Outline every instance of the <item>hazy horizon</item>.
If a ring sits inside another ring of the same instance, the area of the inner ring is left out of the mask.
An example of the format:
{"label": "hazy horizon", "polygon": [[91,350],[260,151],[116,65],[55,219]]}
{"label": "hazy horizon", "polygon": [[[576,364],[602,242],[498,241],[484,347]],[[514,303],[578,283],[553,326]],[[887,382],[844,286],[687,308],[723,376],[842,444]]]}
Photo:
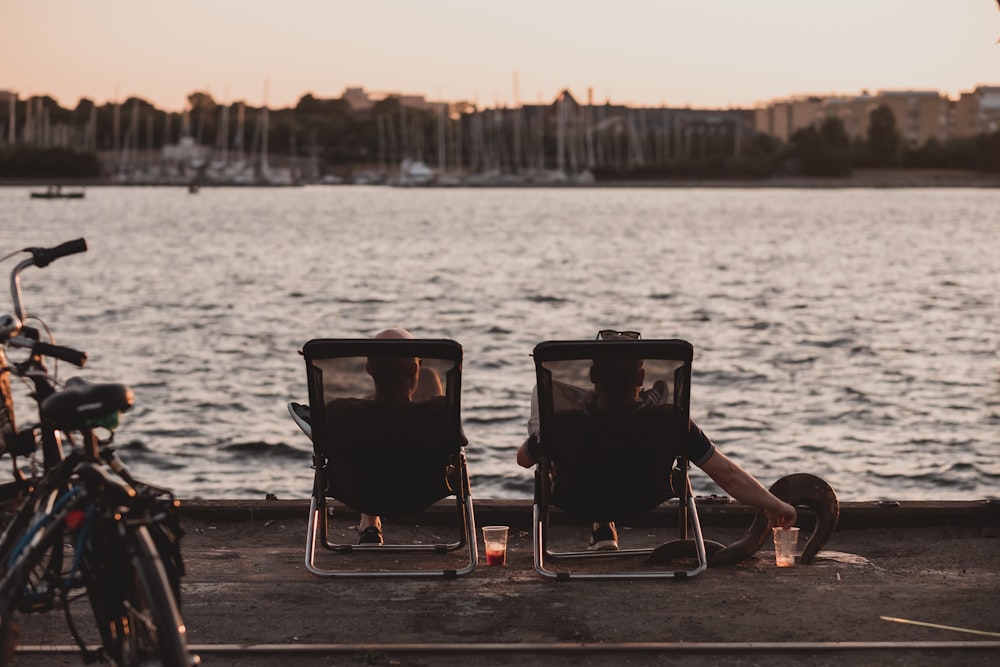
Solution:
{"label": "hazy horizon", "polygon": [[773,99],[802,95],[853,95],[903,89],[934,90],[953,99],[979,85],[1000,85],[1000,14],[996,0],[846,0],[836,5],[780,0],[746,3],[733,0],[626,0],[616,3],[511,0],[501,5],[434,0],[424,3],[386,2],[376,4],[312,0],[215,0],[211,2],[135,3],[119,0],[22,3],[0,0],[0,18],[8,29],[0,45],[0,88],[27,97],[47,94],[71,109],[84,97],[100,104],[136,96],[168,111],[182,111],[191,92],[206,91],[219,103],[243,101],[254,106],[291,107],[305,94],[336,99],[351,85],[373,92],[423,95],[430,100],[474,102],[480,106],[549,103],[564,88],[584,102],[592,89],[594,102],[656,107],[750,108]]}

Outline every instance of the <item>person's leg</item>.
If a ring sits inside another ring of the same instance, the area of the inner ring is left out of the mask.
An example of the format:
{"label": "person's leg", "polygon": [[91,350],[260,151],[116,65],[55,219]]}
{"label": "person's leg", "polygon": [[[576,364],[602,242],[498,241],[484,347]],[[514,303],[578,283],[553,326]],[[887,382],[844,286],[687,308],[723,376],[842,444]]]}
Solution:
{"label": "person's leg", "polygon": [[380,517],[376,515],[370,515],[362,513],[358,526],[359,536],[359,544],[382,544],[383,542]]}
{"label": "person's leg", "polygon": [[614,522],[608,522],[606,523],[594,523],[592,526],[592,533],[590,543],[587,550],[618,550],[618,536]]}

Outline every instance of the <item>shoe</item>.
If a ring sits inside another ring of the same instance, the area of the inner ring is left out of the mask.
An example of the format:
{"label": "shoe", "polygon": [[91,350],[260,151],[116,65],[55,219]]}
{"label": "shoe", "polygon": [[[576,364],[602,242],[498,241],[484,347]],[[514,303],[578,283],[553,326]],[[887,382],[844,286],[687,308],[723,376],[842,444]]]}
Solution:
{"label": "shoe", "polygon": [[369,526],[360,532],[358,544],[372,544],[383,545],[383,538],[381,529],[376,526]]}
{"label": "shoe", "polygon": [[287,406],[291,417],[299,427],[308,437],[312,437],[311,415],[309,406],[300,404],[295,402],[290,402]]}
{"label": "shoe", "polygon": [[602,525],[592,531],[590,543],[587,549],[593,551],[602,550],[619,550],[617,533],[614,522]]}

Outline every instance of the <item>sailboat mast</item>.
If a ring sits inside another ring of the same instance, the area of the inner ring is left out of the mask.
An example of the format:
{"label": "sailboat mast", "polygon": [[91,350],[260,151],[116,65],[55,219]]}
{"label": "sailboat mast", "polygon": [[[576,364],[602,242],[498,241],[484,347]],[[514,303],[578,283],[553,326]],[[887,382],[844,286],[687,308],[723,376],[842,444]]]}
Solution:
{"label": "sailboat mast", "polygon": [[221,109],[220,128],[217,134],[217,143],[220,153],[219,158],[223,165],[227,165],[229,157],[229,131],[228,127],[229,123],[229,114],[228,91],[227,91],[226,100]]}
{"label": "sailboat mast", "polygon": [[268,158],[268,136],[269,132],[268,125],[269,120],[268,116],[269,112],[268,107],[268,92],[269,82],[265,82],[264,101],[261,118],[262,135],[261,142],[261,175],[263,179],[267,180],[269,171]]}
{"label": "sailboat mast", "polygon": [[516,173],[519,172],[522,166],[521,161],[521,115],[522,111],[519,96],[519,81],[516,69],[513,74],[513,126],[512,155],[511,159],[512,171]]}
{"label": "sailboat mast", "polygon": [[245,104],[241,101],[239,104],[237,112],[237,129],[236,136],[234,141],[237,152],[237,161],[242,164],[244,157],[244,144],[245,122]]}
{"label": "sailboat mast", "polygon": [[119,154],[120,142],[120,105],[118,97],[119,94],[116,86],[113,116],[113,161],[117,166],[120,158]]}
{"label": "sailboat mast", "polygon": [[557,99],[557,158],[556,162],[559,173],[565,173],[565,154],[566,115],[568,111],[565,100],[566,95],[564,90]]}
{"label": "sailboat mast", "polygon": [[445,173],[447,167],[446,150],[446,127],[447,105],[442,103],[438,106],[437,125],[437,133],[438,145],[437,149],[439,165],[439,169],[442,174]]}
{"label": "sailboat mast", "polygon": [[17,96],[15,93],[11,93],[8,98],[9,102],[9,142],[11,145],[15,145],[16,135],[15,131],[16,125],[16,104]]}

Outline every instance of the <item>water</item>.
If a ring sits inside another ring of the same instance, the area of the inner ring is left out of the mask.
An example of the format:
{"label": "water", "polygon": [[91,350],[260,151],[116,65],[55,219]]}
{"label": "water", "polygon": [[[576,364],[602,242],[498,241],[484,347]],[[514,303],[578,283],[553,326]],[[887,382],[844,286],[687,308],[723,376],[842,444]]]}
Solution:
{"label": "water", "polygon": [[[539,340],[592,337],[599,328],[638,329],[648,338],[684,338],[696,346],[692,415],[721,448],[768,484],[786,473],[808,471],[828,479],[843,500],[998,498],[1000,399],[997,317],[1000,289],[1000,191],[977,189],[823,190],[795,189],[404,189],[380,188],[206,189],[192,196],[183,188],[91,188],[83,201],[30,201],[27,188],[0,188],[0,252],[86,236],[91,250],[41,270],[29,268],[22,279],[28,311],[43,316],[61,343],[88,350],[87,378],[132,384],[138,402],[116,435],[125,459],[139,473],[173,487],[182,498],[307,498],[311,487],[310,444],[286,415],[287,400],[307,401],[301,344],[313,337],[366,337],[387,326],[404,326],[418,336],[455,338],[465,349],[463,413],[476,498],[530,498],[532,473],[515,465],[513,452],[523,438],[533,374],[530,351]],[[696,493],[720,492],[705,475],[693,473]]]}

